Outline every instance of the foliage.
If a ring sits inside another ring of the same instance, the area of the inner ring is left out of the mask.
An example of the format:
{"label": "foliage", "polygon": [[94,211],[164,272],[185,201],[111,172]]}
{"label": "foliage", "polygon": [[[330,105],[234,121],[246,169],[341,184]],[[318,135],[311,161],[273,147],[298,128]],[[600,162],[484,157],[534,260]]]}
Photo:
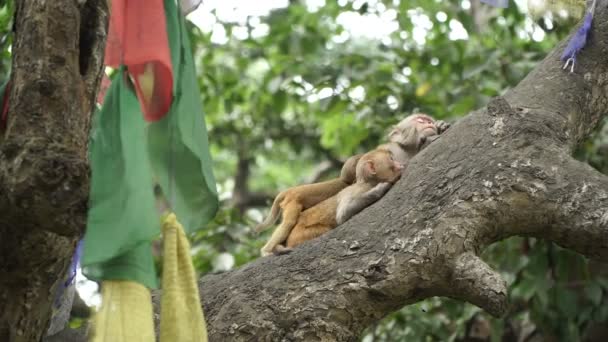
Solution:
{"label": "foliage", "polygon": [[[550,15],[527,16],[522,9],[512,4],[508,9],[500,10],[477,5],[467,1],[419,1],[323,1],[315,7],[308,1],[290,1],[288,6],[273,10],[268,15],[235,22],[217,20],[212,31],[191,27],[195,43],[206,114],[219,186],[225,201],[214,223],[195,236],[195,260],[199,272],[219,271],[241,265],[257,257],[267,235],[254,236],[250,228],[261,219],[261,212],[254,207],[243,216],[229,204],[230,193],[234,185],[235,166],[240,157],[254,159],[249,180],[250,190],[271,193],[301,183],[321,161],[341,159],[369,148],[380,142],[388,127],[413,111],[419,110],[443,119],[452,120],[486,104],[491,97],[502,94],[518,82],[572,29],[575,19],[552,20]],[[439,341],[464,339],[474,317],[489,321],[493,341],[513,333],[521,335],[525,327],[531,327],[543,336],[553,336],[565,341],[578,340],[592,323],[608,321],[606,275],[591,270],[594,266],[580,256],[543,241],[516,238],[491,246],[483,257],[501,270],[509,283],[514,310],[505,319],[492,319],[473,306],[449,299],[434,298],[403,308],[367,331],[362,338],[367,341],[435,340]],[[366,37],[341,24],[348,17],[357,19],[364,25],[373,17],[383,18],[393,30],[383,34],[371,29]],[[580,149],[579,156],[605,172],[605,160],[598,154],[608,136],[606,131]]]}
{"label": "foliage", "polygon": [[11,57],[10,48],[13,40],[12,31],[13,22],[14,2],[9,0],[0,0],[0,79],[3,83],[8,78],[11,62]]}

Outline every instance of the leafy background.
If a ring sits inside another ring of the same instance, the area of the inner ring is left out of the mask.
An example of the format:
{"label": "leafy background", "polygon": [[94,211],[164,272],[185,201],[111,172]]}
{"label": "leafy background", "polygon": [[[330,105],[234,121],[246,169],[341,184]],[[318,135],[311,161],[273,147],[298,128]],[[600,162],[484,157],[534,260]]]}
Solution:
{"label": "leafy background", "polygon": [[[450,1],[428,0],[354,1],[294,0],[276,1],[275,9],[230,18],[224,14],[232,6],[244,5],[245,1],[206,1],[190,18],[189,27],[198,70],[216,177],[223,204],[214,221],[192,237],[192,254],[199,274],[227,271],[259,257],[259,250],[271,232],[255,235],[251,228],[265,216],[274,194],[287,187],[337,176],[342,161],[381,142],[389,126],[417,109],[450,122],[486,104],[491,97],[503,94],[520,81],[574,26],[582,14],[581,1],[569,1],[567,6],[528,8],[525,1],[510,2],[508,9],[497,9],[472,0]],[[444,298],[432,298],[401,309],[365,331],[361,341],[602,341],[608,339],[608,271],[606,265],[595,263],[551,243],[531,238],[512,238],[487,248],[483,258],[500,270],[509,284],[512,307],[506,318],[494,319],[472,305]],[[608,124],[576,152],[577,157],[608,175]],[[6,79],[10,66],[13,1],[0,1],[0,74]],[[90,282],[79,279],[79,292],[91,303]],[[263,8],[268,1],[260,1]]]}

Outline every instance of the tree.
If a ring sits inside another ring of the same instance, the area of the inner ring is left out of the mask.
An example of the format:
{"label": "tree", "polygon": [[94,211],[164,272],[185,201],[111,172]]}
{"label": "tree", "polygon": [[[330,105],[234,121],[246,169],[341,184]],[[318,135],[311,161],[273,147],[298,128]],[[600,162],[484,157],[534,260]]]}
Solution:
{"label": "tree", "polygon": [[415,158],[403,177],[384,198],[340,227],[317,240],[303,245],[287,256],[257,260],[231,272],[203,277],[200,286],[211,339],[216,340],[317,340],[354,341],[367,326],[399,308],[431,296],[445,296],[473,303],[494,315],[503,315],[507,308],[507,291],[504,280],[478,256],[487,245],[514,235],[531,236],[549,240],[600,261],[608,261],[608,177],[571,157],[573,149],[595,129],[606,115],[608,100],[607,82],[608,66],[602,52],[608,45],[607,23],[608,9],[598,9],[591,39],[579,59],[575,73],[564,72],[559,57],[566,43],[560,43],[534,71],[504,96],[493,99],[486,108],[475,111],[459,121],[440,139]]}
{"label": "tree", "polygon": [[[288,256],[258,260],[231,272],[203,277],[201,281],[202,297],[212,340],[319,339],[356,340],[365,327],[403,306],[431,296],[446,296],[471,302],[498,316],[506,309],[506,289],[500,277],[477,256],[490,243],[514,235],[521,235],[545,238],[599,260],[607,260],[606,194],[608,187],[606,178],[590,168],[571,159],[571,150],[597,126],[606,110],[606,64],[601,53],[608,43],[606,31],[606,8],[598,9],[592,39],[580,57],[575,75],[563,71],[558,59],[563,43],[514,90],[461,120],[442,138],[416,158],[405,176],[385,198],[338,229],[315,241],[304,245]],[[11,205],[9,217],[26,227],[17,233],[6,223],[0,231],[1,251],[8,251],[7,246],[25,246],[11,251],[11,259],[1,260],[0,265],[15,265],[14,271],[0,281],[0,299],[20,309],[0,316],[0,338],[27,326],[29,336],[16,340],[36,340],[42,333],[44,323],[33,324],[37,319],[47,321],[50,297],[35,297],[34,310],[28,311],[21,298],[26,294],[45,295],[64,270],[81,225],[68,225],[71,239],[67,241],[45,232],[57,228],[43,219],[44,209],[26,217],[18,205]],[[43,111],[13,111],[16,105],[12,95],[11,120],[23,120],[20,131],[10,129],[5,143],[25,137],[27,115]],[[84,222],[84,208],[72,213],[74,206],[53,208],[53,218],[69,216]],[[82,112],[64,110],[45,117],[43,122],[83,116]],[[81,179],[72,203],[82,203],[86,195],[86,179]],[[42,199],[50,199],[48,187],[33,184],[28,190],[38,190]],[[15,44],[15,61],[21,56],[40,56]],[[54,149],[48,148],[30,159],[37,162],[53,155]],[[56,132],[79,134],[86,140],[87,124],[71,131]],[[8,172],[27,180],[37,180],[36,174]],[[17,42],[20,31],[54,36],[52,32],[21,31],[17,20]],[[47,70],[32,81],[45,80],[53,70]],[[50,18],[64,17],[57,4],[57,12],[48,12]],[[46,136],[47,131],[32,130],[31,137]],[[82,149],[71,160],[85,161]],[[62,266],[37,268],[42,261]],[[294,137],[308,142],[316,139],[302,134]],[[17,18],[37,18],[27,15],[20,7]],[[76,82],[77,69],[71,68],[71,81]],[[23,64],[14,63],[15,78],[19,67],[23,72]],[[61,83],[67,90],[79,83]],[[75,5],[61,2],[63,10]],[[42,98],[32,105],[40,106],[47,98]],[[66,39],[56,43],[70,44],[74,40]],[[301,131],[307,133],[314,130],[305,126]],[[34,171],[56,170],[38,167]],[[35,254],[27,246],[36,246]],[[64,96],[62,101],[75,100]],[[7,146],[28,146],[21,143]]]}
{"label": "tree", "polygon": [[58,1],[16,1],[14,52],[13,56],[8,123],[0,149],[0,209],[2,216],[0,227],[0,308],[0,341],[39,341],[46,330],[56,289],[63,284],[59,281],[66,272],[76,243],[83,233],[86,220],[89,174],[87,162],[87,145],[90,119],[101,74],[106,33],[107,1]]}

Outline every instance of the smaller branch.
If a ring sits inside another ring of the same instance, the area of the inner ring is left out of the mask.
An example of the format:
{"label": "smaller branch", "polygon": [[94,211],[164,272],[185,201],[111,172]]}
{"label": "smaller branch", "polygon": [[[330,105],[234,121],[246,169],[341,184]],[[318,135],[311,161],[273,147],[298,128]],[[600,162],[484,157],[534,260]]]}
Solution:
{"label": "smaller branch", "polygon": [[312,174],[304,179],[304,184],[317,183],[333,170],[340,166],[342,164],[331,160],[326,160],[317,165],[317,167],[313,170]]}
{"label": "smaller branch", "polygon": [[608,177],[599,173],[588,165],[572,159],[561,168],[566,188],[552,189],[547,194],[547,199],[558,198],[553,204],[555,215],[555,220],[550,226],[548,231],[536,232],[538,237],[545,237],[564,247],[572,249],[582,254],[600,261],[608,261]]}
{"label": "smaller branch", "polygon": [[254,207],[267,207],[271,204],[274,197],[266,193],[260,192],[249,192],[245,193],[239,194],[238,201],[234,199],[233,203],[239,210],[239,211],[244,213],[248,209]]}
{"label": "smaller branch", "polygon": [[234,206],[238,209],[240,214],[243,215],[245,212],[246,208],[245,204],[249,195],[249,187],[248,183],[250,174],[250,166],[252,159],[248,157],[246,152],[241,148],[238,151],[238,158],[234,180],[234,187],[232,195],[232,201]]}
{"label": "smaller branch", "polygon": [[453,264],[453,273],[451,282],[448,282],[449,292],[448,296],[469,302],[483,309],[495,317],[499,317],[503,315],[507,312],[508,305],[506,281],[495,271],[481,259],[471,252],[465,252],[456,259]]}

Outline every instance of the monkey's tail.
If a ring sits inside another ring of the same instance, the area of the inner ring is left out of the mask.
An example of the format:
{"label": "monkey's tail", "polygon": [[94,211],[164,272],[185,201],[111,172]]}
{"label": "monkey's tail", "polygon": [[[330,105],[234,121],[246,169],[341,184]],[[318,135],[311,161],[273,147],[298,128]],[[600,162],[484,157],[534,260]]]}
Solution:
{"label": "monkey's tail", "polygon": [[256,232],[260,232],[266,229],[275,223],[279,217],[280,209],[279,203],[282,201],[284,197],[284,193],[282,191],[275,199],[271,208],[270,212],[268,216],[264,221],[257,225],[254,229]]}

